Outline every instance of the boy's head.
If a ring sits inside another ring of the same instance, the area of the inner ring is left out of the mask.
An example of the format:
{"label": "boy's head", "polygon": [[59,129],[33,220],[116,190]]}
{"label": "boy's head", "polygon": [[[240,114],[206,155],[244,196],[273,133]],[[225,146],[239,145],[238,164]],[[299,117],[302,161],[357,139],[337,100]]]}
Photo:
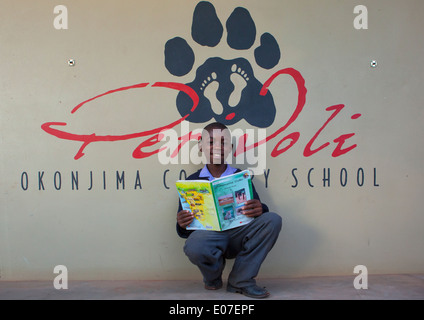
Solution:
{"label": "boy's head", "polygon": [[201,138],[199,142],[199,148],[206,158],[208,164],[224,164],[225,160],[232,151],[231,134],[228,128],[223,124],[218,122],[214,122],[209,124],[203,129]]}

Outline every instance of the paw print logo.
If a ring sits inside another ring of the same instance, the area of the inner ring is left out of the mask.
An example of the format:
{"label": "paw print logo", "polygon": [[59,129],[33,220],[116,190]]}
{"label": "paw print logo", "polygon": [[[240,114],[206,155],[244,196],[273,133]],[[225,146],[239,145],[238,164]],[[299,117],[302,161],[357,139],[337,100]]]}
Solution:
{"label": "paw print logo", "polygon": [[[226,60],[219,57],[211,57],[197,68],[194,81],[185,84],[194,90],[199,96],[199,104],[195,111],[190,114],[185,120],[196,123],[202,123],[214,119],[227,125],[232,125],[244,119],[251,125],[262,128],[268,127],[274,122],[276,110],[273,98],[270,90],[264,95],[259,94],[263,85],[255,76],[250,62],[244,58],[237,58],[230,60]],[[202,1],[197,4],[193,14],[192,30],[191,35],[194,41],[201,46],[214,47],[223,41],[224,29],[217,15],[215,8],[210,2]],[[226,40],[229,47],[235,50],[247,50],[252,48],[256,40],[256,26],[248,10],[238,6],[226,20]],[[175,76],[183,76],[189,74],[193,67],[195,60],[195,53],[186,40],[180,37],[176,37],[167,41],[165,45],[165,66],[170,73]],[[260,46],[254,49],[255,62],[261,68],[270,69],[276,66],[280,59],[280,51],[279,46],[274,37],[268,33],[263,33],[260,38]],[[177,97],[176,105],[179,112],[182,116],[189,114],[192,107],[192,101],[186,94],[181,92]]]}

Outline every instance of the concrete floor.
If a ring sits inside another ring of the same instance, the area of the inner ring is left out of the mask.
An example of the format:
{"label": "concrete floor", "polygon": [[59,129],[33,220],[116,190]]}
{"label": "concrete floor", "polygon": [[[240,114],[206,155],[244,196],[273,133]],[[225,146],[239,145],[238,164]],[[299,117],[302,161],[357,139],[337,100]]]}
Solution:
{"label": "concrete floor", "polygon": [[[191,281],[69,281],[67,289],[58,290],[54,288],[52,281],[45,282],[41,281],[0,281],[0,300],[249,300],[253,300],[240,294],[229,293],[225,289],[225,281],[222,289],[215,291],[208,291],[204,289],[201,280]],[[258,285],[264,286],[271,292],[271,296],[266,300],[424,300],[424,274],[401,274],[399,275],[368,275],[368,289],[355,289],[353,285],[354,276],[312,277],[273,279],[257,279]]]}

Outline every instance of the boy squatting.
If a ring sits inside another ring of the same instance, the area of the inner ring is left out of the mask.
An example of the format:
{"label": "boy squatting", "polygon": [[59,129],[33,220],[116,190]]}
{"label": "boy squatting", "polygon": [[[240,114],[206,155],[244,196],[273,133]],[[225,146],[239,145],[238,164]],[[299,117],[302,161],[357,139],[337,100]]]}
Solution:
{"label": "boy squatting", "polygon": [[[179,202],[176,228],[179,236],[187,239],[184,246],[184,251],[190,261],[198,267],[203,277],[205,289],[210,290],[216,290],[222,287],[222,273],[224,269],[226,259],[235,259],[233,267],[229,275],[227,285],[227,292],[240,293],[253,298],[266,298],[271,294],[264,288],[258,286],[255,279],[264,260],[278,238],[282,225],[282,219],[278,214],[269,211],[267,205],[261,202],[258,194],[252,184],[253,199],[248,201],[243,208],[242,213],[255,219],[246,225],[225,231],[187,230],[186,228],[193,220],[193,215],[190,211],[182,210],[182,206]],[[207,164],[200,170],[189,176],[186,180],[211,180],[241,171],[225,163],[226,158],[232,150],[231,135],[227,127],[221,123],[215,122],[204,127],[199,145],[200,150],[206,158]]]}

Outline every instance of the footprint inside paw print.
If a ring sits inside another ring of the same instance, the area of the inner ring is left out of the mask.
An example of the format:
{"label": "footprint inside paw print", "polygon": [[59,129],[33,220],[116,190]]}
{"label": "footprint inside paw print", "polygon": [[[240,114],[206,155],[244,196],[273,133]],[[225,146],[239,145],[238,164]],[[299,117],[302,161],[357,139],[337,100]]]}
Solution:
{"label": "footprint inside paw print", "polygon": [[[217,57],[211,57],[198,67],[193,81],[185,84],[197,92],[199,99],[199,104],[195,111],[187,117],[188,122],[201,123],[214,119],[227,125],[231,125],[243,119],[253,126],[263,128],[268,127],[274,122],[276,110],[272,95],[269,90],[265,96],[259,95],[263,85],[255,76],[250,62],[243,57],[227,60]],[[194,41],[200,45],[207,47],[214,47],[222,41],[224,29],[214,7],[210,2],[202,1],[197,4],[193,14],[192,30],[191,34]],[[248,10],[238,6],[226,20],[227,43],[230,48],[236,50],[247,50],[252,48],[256,39],[256,26]],[[195,55],[193,50],[184,38],[176,37],[167,41],[165,45],[165,66],[170,73],[175,76],[183,76],[191,72],[195,61]],[[277,65],[281,56],[279,46],[274,37],[268,33],[264,33],[260,38],[260,46],[254,50],[255,61],[258,66],[265,69],[271,69]],[[177,95],[177,108],[182,116],[189,114],[192,104],[191,98],[182,92]]]}

